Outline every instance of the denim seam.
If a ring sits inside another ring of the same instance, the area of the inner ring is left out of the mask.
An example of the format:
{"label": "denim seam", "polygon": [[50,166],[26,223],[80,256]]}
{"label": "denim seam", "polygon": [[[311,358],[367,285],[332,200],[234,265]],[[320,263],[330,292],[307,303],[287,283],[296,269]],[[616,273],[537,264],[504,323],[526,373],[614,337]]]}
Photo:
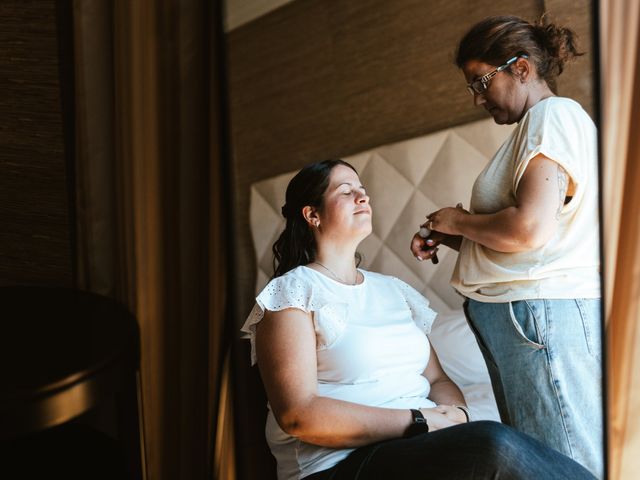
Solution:
{"label": "denim seam", "polygon": [[516,317],[515,313],[513,309],[513,302],[509,301],[511,302],[507,302],[508,311],[511,323],[512,328],[514,329],[517,336],[525,341],[527,345],[536,349],[541,350],[546,348],[545,345],[540,344],[528,338],[525,334],[522,328],[519,324]]}
{"label": "denim seam", "polygon": [[580,316],[586,343],[587,345],[587,350],[592,357],[596,357],[592,343],[592,338],[591,333],[586,316],[587,315],[584,303],[581,299],[575,299],[576,304]]}
{"label": "denim seam", "polygon": [[[549,374],[551,378],[551,384],[554,391],[559,410],[560,410],[560,417],[562,421],[562,425],[567,439],[567,443],[572,459],[574,456],[574,451],[565,413],[561,396],[555,376],[551,359],[552,351],[551,353],[552,348],[548,348],[546,357],[549,370]],[[545,314],[547,326],[548,341],[549,347],[551,346],[551,327],[549,324],[551,307],[548,301],[543,299],[545,310]]]}
{"label": "denim seam", "polygon": [[469,313],[468,306],[468,299],[463,305],[463,309],[467,323],[475,338],[481,351],[484,350],[489,350],[484,340],[475,326],[472,321]]}
{"label": "denim seam", "polygon": [[541,345],[546,346],[546,342],[547,343],[543,337],[539,324],[539,320],[535,313],[534,308],[530,304],[528,300],[523,300],[526,306],[532,316],[534,325],[536,332],[538,342],[537,343]]}

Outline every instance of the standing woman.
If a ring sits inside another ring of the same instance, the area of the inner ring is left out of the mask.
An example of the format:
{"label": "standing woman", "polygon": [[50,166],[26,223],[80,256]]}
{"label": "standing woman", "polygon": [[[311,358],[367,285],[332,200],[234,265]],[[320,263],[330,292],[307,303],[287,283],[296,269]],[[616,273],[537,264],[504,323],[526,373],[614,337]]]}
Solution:
{"label": "standing woman", "polygon": [[598,220],[597,139],[595,124],[576,101],[556,96],[555,81],[566,61],[578,55],[573,31],[544,22],[534,25],[514,16],[489,17],[471,28],[458,45],[456,64],[462,69],[475,105],[484,107],[497,124],[519,124],[478,177],[472,191],[470,210],[446,207],[428,215],[426,225],[434,233],[425,241],[417,233],[410,248],[419,260],[431,258],[441,243],[460,252],[451,282],[455,289],[466,297],[465,310],[489,368],[502,420],[583,464],[597,476],[603,477],[603,427],[601,374],[601,319]]}

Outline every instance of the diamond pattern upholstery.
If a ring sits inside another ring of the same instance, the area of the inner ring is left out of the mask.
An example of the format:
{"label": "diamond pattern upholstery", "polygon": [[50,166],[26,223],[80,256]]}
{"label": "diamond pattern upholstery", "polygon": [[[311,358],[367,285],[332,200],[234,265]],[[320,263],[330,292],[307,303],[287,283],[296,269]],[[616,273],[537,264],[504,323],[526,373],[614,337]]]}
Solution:
{"label": "diamond pattern upholstery", "polygon": [[[357,169],[370,197],[373,210],[373,233],[360,244],[359,252],[363,255],[362,268],[396,276],[411,285],[428,298],[436,311],[443,313],[461,309],[462,300],[448,284],[455,264],[456,254],[445,247],[439,250],[440,263],[436,265],[426,262],[416,262],[409,250],[409,242],[427,213],[446,206],[454,206],[461,201],[467,208],[473,182],[482,169],[512,130],[514,126],[498,126],[490,118],[405,141],[376,148],[344,158]],[[284,227],[284,220],[280,213],[287,184],[296,172],[291,172],[252,184],[250,204],[250,225],[258,266],[256,292],[265,286],[272,274],[272,245]]]}

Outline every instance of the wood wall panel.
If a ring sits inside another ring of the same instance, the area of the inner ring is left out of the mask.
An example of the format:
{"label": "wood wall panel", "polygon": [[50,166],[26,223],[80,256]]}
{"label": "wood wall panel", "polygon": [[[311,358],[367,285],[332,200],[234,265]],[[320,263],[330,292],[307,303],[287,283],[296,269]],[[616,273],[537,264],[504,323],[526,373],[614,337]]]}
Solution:
{"label": "wood wall panel", "polygon": [[[474,108],[462,75],[452,63],[458,40],[471,25],[490,14],[515,14],[534,21],[541,13],[545,3],[538,0],[480,0],[472,3],[460,0],[369,0],[365,1],[297,0],[228,33],[230,111],[233,156],[235,229],[238,328],[253,305],[255,262],[248,221],[249,187],[253,182],[299,168],[309,162],[350,155],[375,146],[410,138],[482,118],[486,115],[483,110]],[[264,442],[264,398],[256,369],[249,369],[248,344],[238,341],[235,354],[238,444],[243,459],[238,466],[239,479],[273,478],[273,464]],[[591,9],[589,1],[554,0],[546,2],[547,8],[579,33],[583,50],[591,48]],[[560,94],[578,99],[591,113],[592,67],[589,55],[569,67],[559,82]]]}
{"label": "wood wall panel", "polygon": [[564,72],[558,79],[558,90],[560,95],[571,97],[580,103],[593,117],[595,109],[595,96],[593,92],[594,64],[593,66],[594,50],[592,8],[592,0],[577,0],[570,2],[566,0],[546,0],[545,4],[547,12],[552,20],[560,25],[570,26],[578,36],[578,49],[585,54],[567,65]]}
{"label": "wood wall panel", "polygon": [[0,89],[0,207],[0,284],[35,284],[70,285],[73,280],[71,255],[69,209],[63,127],[59,56],[57,4],[64,2],[33,0],[3,0],[0,4]]}

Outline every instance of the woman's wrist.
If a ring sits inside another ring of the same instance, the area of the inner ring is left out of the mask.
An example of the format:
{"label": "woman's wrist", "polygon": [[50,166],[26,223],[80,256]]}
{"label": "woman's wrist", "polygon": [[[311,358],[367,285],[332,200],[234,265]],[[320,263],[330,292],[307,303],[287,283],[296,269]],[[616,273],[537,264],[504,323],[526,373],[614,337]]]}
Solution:
{"label": "woman's wrist", "polygon": [[429,425],[422,411],[418,409],[410,409],[412,419],[411,423],[407,428],[404,433],[404,437],[411,437],[423,433],[429,433]]}
{"label": "woman's wrist", "polygon": [[468,219],[470,218],[471,214],[465,211],[458,211],[458,215],[454,218],[454,228],[456,232],[453,236],[464,236],[464,233],[467,226]]}
{"label": "woman's wrist", "polygon": [[471,415],[469,410],[467,406],[459,405],[451,405],[457,408],[463,412],[466,418],[466,421],[468,424],[471,420]]}
{"label": "woman's wrist", "polygon": [[446,246],[456,251],[459,251],[460,249],[461,244],[462,240],[462,235],[445,235],[441,243]]}

